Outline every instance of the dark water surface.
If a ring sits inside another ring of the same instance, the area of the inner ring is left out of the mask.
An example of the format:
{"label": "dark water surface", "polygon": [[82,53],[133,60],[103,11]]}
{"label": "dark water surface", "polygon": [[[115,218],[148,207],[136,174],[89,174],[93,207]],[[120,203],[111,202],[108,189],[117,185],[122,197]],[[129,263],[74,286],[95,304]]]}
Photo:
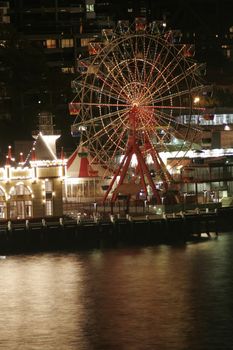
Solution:
{"label": "dark water surface", "polygon": [[176,247],[160,246],[145,248],[131,248],[102,251],[98,250],[86,252],[7,256],[6,259],[0,259],[0,349],[31,349],[62,349],[139,350],[156,349],[160,350],[233,349],[233,234],[224,234],[216,240]]}

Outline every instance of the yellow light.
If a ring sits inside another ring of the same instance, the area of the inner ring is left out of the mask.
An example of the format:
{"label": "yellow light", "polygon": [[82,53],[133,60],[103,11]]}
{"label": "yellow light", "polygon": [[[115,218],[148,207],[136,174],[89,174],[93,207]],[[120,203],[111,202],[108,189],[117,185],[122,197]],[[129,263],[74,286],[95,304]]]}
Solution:
{"label": "yellow light", "polygon": [[197,95],[194,99],[194,104],[196,104],[200,102],[200,97],[198,96]]}

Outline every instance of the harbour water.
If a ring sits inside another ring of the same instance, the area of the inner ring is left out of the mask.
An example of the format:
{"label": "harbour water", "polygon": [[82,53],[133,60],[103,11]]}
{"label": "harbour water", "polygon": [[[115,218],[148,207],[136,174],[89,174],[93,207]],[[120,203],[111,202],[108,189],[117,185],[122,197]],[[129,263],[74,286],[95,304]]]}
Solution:
{"label": "harbour water", "polygon": [[233,349],[233,234],[222,234],[216,239],[176,246],[163,245],[139,248],[120,248],[112,250],[95,250],[83,252],[63,252],[20,255],[11,255],[0,258],[0,349],[15,350],[35,350],[40,349],[53,350],[155,350],[180,350]]}

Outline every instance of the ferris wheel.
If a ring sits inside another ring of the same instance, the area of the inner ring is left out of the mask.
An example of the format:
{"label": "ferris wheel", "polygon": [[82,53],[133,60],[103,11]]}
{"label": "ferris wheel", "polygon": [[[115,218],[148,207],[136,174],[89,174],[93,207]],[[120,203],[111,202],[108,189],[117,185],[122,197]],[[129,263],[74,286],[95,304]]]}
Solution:
{"label": "ferris wheel", "polygon": [[[192,124],[192,116],[200,113],[205,109],[193,103],[194,98],[203,87],[200,75],[201,65],[196,63],[191,56],[190,45],[175,44],[172,32],[160,33],[140,27],[139,30],[133,32],[129,30],[123,33],[115,33],[104,42],[92,43],[92,54],[87,59],[80,60],[81,74],[73,83],[76,95],[70,105],[76,117],[71,131],[82,133],[82,141],[88,145],[90,153],[100,163],[113,172],[114,176],[105,197],[105,200],[117,182],[118,189],[125,181],[139,181],[146,195],[148,183],[153,193],[159,203],[160,198],[150,171],[153,167],[157,178],[160,177],[166,190],[172,180],[171,176],[160,156],[160,152],[176,150],[178,156],[180,151],[187,151],[195,141],[199,132],[198,127]],[[111,199],[116,200],[117,190]]]}

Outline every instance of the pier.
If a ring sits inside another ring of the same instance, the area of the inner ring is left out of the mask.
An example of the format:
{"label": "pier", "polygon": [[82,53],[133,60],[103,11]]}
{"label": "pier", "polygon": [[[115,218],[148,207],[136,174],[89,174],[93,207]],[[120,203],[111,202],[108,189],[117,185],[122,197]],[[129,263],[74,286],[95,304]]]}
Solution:
{"label": "pier", "polygon": [[233,207],[228,208],[220,208],[211,212],[197,210],[192,212],[183,212],[158,215],[146,215],[134,216],[128,214],[124,216],[110,214],[108,217],[102,218],[94,215],[91,217],[79,216],[72,218],[67,216],[61,217],[51,217],[27,220],[0,221],[0,252],[43,251],[61,249],[89,249],[105,247],[115,247],[125,245],[144,245],[180,243],[185,243],[191,241],[198,240],[205,237],[215,237],[219,234],[217,233],[233,229]]}

